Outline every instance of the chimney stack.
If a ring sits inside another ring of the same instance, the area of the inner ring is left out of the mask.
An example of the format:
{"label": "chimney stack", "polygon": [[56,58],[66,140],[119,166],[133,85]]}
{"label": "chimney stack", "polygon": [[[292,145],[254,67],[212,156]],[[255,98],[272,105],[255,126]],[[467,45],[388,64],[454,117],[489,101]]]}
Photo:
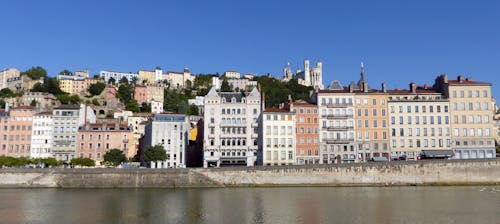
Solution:
{"label": "chimney stack", "polygon": [[387,92],[386,85],[386,83],[384,82],[382,82],[382,90],[385,94]]}
{"label": "chimney stack", "polygon": [[472,80],[472,78],[471,77],[467,77],[465,80],[469,82],[473,81]]}
{"label": "chimney stack", "polygon": [[463,78],[462,75],[459,75],[457,78],[458,82],[461,82],[459,83],[463,82]]}
{"label": "chimney stack", "polygon": [[416,93],[417,85],[415,82],[411,82],[413,83],[410,83],[410,89],[412,93]]}

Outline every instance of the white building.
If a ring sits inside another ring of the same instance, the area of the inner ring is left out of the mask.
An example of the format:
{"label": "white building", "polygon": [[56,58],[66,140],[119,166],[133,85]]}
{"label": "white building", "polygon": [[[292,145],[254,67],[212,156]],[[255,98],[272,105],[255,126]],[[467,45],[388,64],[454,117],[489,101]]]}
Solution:
{"label": "white building", "polygon": [[259,122],[261,111],[261,96],[258,90],[255,88],[247,95],[240,92],[217,92],[213,86],[204,99],[205,110],[204,117],[204,167],[244,165],[247,166],[255,166],[259,148],[258,144]]}
{"label": "white building", "polygon": [[156,114],[164,112],[163,107],[163,102],[158,101],[154,100],[152,100],[151,103],[151,113]]}
{"label": "white building", "polygon": [[101,78],[105,78],[104,79],[106,83],[108,82],[110,78],[113,78],[117,84],[123,77],[127,78],[128,82],[131,82],[134,78],[138,78],[138,73],[124,72],[111,71],[103,70],[99,72]]}
{"label": "white building", "polygon": [[54,109],[52,114],[53,122],[53,142],[52,151],[53,155],[57,160],[61,161],[70,162],[72,158],[76,158],[76,151],[77,133],[79,125],[80,106],[76,105],[62,105]]}
{"label": "white building", "polygon": [[186,150],[188,138],[188,133],[189,125],[184,114],[154,114],[153,121],[147,124],[145,130],[145,147],[160,145],[165,149],[167,156],[167,160],[154,162],[151,164],[151,168],[186,168]]}
{"label": "white building", "polygon": [[266,108],[263,113],[262,120],[262,126],[263,134],[261,139],[263,140],[262,147],[262,163],[264,166],[275,165],[294,165],[296,160],[296,118],[294,113],[287,109]]}
{"label": "white building", "polygon": [[322,127],[320,133],[320,154],[321,158],[320,163],[333,163],[340,160],[343,162],[355,162],[359,160],[354,138],[355,130],[353,129],[345,129],[325,128],[328,127],[334,127],[338,126],[349,127],[354,127],[354,104],[353,104],[355,96],[351,90],[344,90],[340,85],[338,89],[336,89],[332,86],[333,89],[321,90],[317,93],[317,102],[320,115],[319,124]]}
{"label": "white building", "polygon": [[315,89],[324,89],[322,81],[322,62],[318,61],[316,64],[316,66],[311,68],[309,60],[305,59],[303,63],[304,70],[297,70],[294,75],[291,70],[290,63],[287,63],[287,66],[283,70],[284,73],[282,81],[287,81],[291,79],[297,79],[298,83],[305,86],[311,86]]}
{"label": "white building", "polygon": [[53,125],[52,112],[44,112],[42,113],[38,113],[33,116],[33,120],[31,140],[31,147],[30,158],[44,158],[53,157],[52,150],[53,134],[52,136],[53,130]]}
{"label": "white building", "polygon": [[239,72],[235,71],[226,71],[224,74],[224,76],[230,79],[239,79],[241,76]]}
{"label": "white building", "polygon": [[79,116],[78,125],[79,127],[84,125],[86,122],[91,123],[96,123],[97,116],[96,115],[92,107],[88,105],[84,104],[80,104]]}

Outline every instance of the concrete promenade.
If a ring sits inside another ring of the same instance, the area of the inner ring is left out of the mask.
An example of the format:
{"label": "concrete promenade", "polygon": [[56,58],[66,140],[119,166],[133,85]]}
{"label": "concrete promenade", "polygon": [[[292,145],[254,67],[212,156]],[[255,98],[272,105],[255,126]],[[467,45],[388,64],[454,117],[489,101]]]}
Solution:
{"label": "concrete promenade", "polygon": [[0,187],[5,188],[167,188],[190,187],[227,187],[290,186],[417,186],[440,185],[500,185],[500,159],[454,160],[446,160],[370,163],[299,166],[249,167],[236,167],[205,169],[126,169],[100,168],[60,169],[0,169]]}

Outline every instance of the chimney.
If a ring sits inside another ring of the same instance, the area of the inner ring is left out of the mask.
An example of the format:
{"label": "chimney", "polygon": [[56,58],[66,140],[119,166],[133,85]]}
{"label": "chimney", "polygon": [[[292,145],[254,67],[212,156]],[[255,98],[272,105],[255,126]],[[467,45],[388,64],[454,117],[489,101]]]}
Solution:
{"label": "chimney", "polygon": [[366,82],[364,82],[362,83],[363,87],[363,92],[367,93],[368,91],[368,83]]}
{"label": "chimney", "polygon": [[462,75],[459,75],[457,78],[458,82],[461,82],[459,83],[463,82],[463,78]]}
{"label": "chimney", "polygon": [[386,85],[386,83],[384,82],[382,82],[382,90],[385,94],[387,92]]}
{"label": "chimney", "polygon": [[349,92],[352,93],[354,89],[354,85],[352,82],[349,86]]}
{"label": "chimney", "polygon": [[449,75],[445,74],[443,76],[443,81],[444,83],[448,83],[448,76]]}
{"label": "chimney", "polygon": [[415,82],[411,82],[413,83],[410,83],[410,90],[412,93],[416,93],[417,85]]}
{"label": "chimney", "polygon": [[472,80],[472,78],[471,77],[467,77],[465,80],[468,82],[471,82]]}

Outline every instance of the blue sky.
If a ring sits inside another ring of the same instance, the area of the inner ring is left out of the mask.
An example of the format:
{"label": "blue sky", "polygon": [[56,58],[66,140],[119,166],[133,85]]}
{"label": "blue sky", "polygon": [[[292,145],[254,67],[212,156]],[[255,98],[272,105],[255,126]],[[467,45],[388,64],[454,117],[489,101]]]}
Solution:
{"label": "blue sky", "polygon": [[41,65],[52,75],[64,69],[77,70],[87,68],[94,74],[103,69],[126,71],[136,71],[140,69],[152,69],[158,65],[167,70],[179,71],[188,66],[193,73],[211,73],[235,70],[246,73],[282,75],[282,68],[288,60],[294,68],[307,58],[314,62],[319,59],[323,62],[325,85],[333,80],[340,80],[343,84],[359,79],[360,61],[365,63],[366,78],[372,87],[379,88],[382,81],[386,82],[389,88],[407,88],[409,82],[432,84],[438,74],[447,73],[452,77],[462,74],[475,80],[493,82],[494,97],[500,97],[500,73],[497,68],[500,63],[500,1],[280,1],[93,1],[61,1],[20,1],[0,1],[0,29],[0,69],[14,67],[24,70],[32,66]]}

